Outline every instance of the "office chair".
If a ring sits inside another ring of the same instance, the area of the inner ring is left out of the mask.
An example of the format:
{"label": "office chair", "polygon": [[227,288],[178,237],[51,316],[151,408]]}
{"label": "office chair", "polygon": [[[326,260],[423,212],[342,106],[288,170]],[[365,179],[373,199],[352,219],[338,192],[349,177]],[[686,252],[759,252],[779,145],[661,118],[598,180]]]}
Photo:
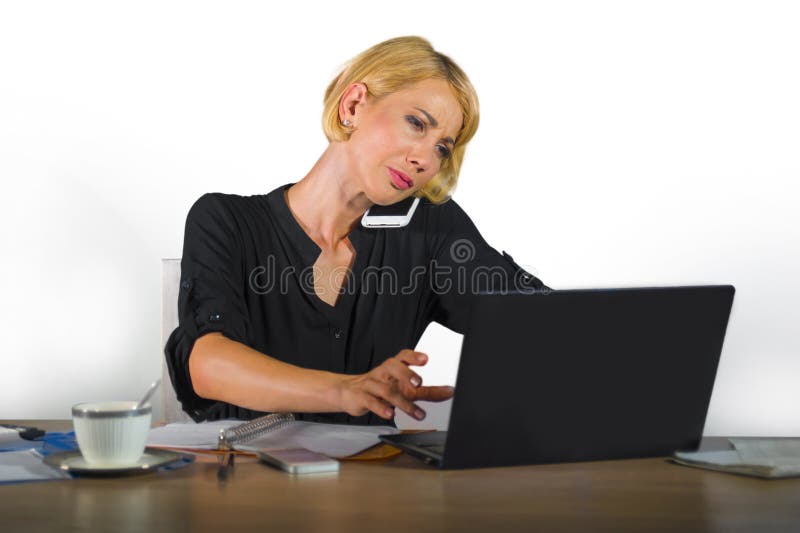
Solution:
{"label": "office chair", "polygon": [[162,293],[161,322],[161,348],[159,352],[162,364],[162,381],[160,389],[160,414],[156,416],[158,410],[154,408],[154,421],[166,423],[179,422],[187,422],[193,420],[183,410],[172,385],[169,374],[163,349],[169,336],[178,325],[178,311],[177,307],[180,278],[180,259],[162,259]]}

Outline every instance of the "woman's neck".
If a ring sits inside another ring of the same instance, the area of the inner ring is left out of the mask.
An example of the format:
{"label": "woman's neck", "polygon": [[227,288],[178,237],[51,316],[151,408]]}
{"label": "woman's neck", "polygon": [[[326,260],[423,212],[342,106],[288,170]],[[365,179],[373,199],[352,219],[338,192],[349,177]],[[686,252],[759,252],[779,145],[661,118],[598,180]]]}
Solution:
{"label": "woman's neck", "polygon": [[307,175],[288,190],[286,197],[289,208],[312,240],[322,249],[335,249],[347,236],[367,209],[372,205],[353,177],[352,167],[345,154],[336,143],[331,143]]}

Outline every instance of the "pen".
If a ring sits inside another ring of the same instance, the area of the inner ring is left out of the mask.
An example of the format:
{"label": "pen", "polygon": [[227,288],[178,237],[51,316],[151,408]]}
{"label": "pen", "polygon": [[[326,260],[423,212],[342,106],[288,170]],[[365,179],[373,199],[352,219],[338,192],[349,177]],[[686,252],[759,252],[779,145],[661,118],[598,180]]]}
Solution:
{"label": "pen", "polygon": [[223,482],[227,481],[229,475],[229,471],[233,470],[234,462],[234,453],[232,450],[228,450],[221,458],[217,474],[218,481]]}
{"label": "pen", "polygon": [[0,427],[5,427],[17,431],[22,439],[29,440],[34,440],[45,435],[45,431],[34,427],[23,426],[11,424],[0,424]]}

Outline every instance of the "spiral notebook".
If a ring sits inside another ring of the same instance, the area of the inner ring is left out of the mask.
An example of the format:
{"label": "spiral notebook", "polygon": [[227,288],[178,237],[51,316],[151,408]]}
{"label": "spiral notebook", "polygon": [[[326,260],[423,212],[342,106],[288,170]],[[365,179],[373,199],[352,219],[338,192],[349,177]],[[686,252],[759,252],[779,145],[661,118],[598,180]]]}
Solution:
{"label": "spiral notebook", "polygon": [[348,457],[380,443],[379,435],[400,433],[398,429],[390,426],[366,426],[331,424],[299,421],[290,413],[275,413],[243,423],[239,420],[225,420],[197,423],[175,423],[150,430],[147,445],[152,446],[191,449],[231,449],[250,452],[281,449],[302,448],[335,458]]}

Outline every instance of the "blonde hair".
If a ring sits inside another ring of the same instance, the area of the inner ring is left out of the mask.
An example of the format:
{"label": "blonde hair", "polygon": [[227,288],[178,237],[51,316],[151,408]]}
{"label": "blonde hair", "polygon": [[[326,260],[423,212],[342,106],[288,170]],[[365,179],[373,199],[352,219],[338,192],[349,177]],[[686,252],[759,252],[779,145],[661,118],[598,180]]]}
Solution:
{"label": "blonde hair", "polygon": [[442,203],[449,199],[456,185],[467,144],[477,130],[479,122],[479,106],[477,93],[463,70],[449,57],[435,50],[426,39],[414,35],[390,39],[373,46],[346,63],[343,69],[331,82],[325,92],[322,121],[325,134],[329,141],[347,141],[351,132],[340,123],[339,104],[344,91],[353,83],[364,83],[370,96],[378,99],[427,79],[441,79],[449,84],[463,112],[463,125],[455,139],[455,144],[449,158],[443,160],[439,171],[416,196],[423,196],[434,203]]}

